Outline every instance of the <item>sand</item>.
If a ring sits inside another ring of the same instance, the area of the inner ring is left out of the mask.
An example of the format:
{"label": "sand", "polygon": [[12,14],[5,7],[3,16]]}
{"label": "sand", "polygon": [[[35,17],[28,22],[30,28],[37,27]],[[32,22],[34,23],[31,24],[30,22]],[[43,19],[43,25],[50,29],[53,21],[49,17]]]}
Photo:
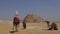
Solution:
{"label": "sand", "polygon": [[24,30],[22,26],[22,22],[20,25],[18,30],[20,31],[18,32],[10,33],[12,30],[12,22],[10,21],[0,21],[0,34],[60,34],[60,23],[56,23],[58,26],[58,30],[47,30],[48,28],[46,23],[27,23],[27,28]]}

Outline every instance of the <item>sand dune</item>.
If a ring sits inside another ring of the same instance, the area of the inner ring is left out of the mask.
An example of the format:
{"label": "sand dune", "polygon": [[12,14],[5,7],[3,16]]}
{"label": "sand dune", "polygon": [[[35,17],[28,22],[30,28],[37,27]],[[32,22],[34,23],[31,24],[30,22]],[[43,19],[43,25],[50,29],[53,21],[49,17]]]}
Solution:
{"label": "sand dune", "polygon": [[11,33],[9,32],[12,31],[12,22],[8,21],[0,21],[0,34],[60,34],[60,23],[57,23],[59,30],[54,31],[56,30],[54,30],[50,31],[52,30],[47,30],[47,26],[46,23],[27,23],[27,29],[23,30],[22,23],[21,23],[19,28],[19,32]]}

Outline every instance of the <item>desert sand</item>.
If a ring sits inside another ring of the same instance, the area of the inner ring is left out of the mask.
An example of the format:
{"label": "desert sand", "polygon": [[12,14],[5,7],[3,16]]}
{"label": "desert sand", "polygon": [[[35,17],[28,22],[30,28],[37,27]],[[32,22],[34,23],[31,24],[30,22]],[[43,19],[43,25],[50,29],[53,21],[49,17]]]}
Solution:
{"label": "desert sand", "polygon": [[20,25],[18,30],[20,31],[18,32],[10,33],[11,30],[12,32],[12,21],[1,21],[0,19],[0,34],[60,34],[60,23],[56,23],[58,27],[58,30],[47,30],[48,28],[46,23],[25,23],[27,24],[27,28],[25,29],[23,29],[22,24],[22,22]]}

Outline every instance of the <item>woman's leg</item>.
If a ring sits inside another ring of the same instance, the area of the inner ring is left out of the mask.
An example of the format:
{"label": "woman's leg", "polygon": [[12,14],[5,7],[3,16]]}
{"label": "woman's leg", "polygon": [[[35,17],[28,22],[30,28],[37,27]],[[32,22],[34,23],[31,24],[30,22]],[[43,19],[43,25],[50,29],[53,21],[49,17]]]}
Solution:
{"label": "woman's leg", "polygon": [[13,23],[13,27],[12,29],[14,32],[15,27],[15,23]]}

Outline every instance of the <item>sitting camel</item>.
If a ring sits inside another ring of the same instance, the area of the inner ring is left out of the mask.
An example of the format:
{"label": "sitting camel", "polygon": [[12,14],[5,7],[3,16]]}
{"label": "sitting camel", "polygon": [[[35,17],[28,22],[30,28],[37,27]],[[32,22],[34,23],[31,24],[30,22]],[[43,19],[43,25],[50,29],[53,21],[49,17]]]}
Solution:
{"label": "sitting camel", "polygon": [[47,30],[58,30],[57,25],[57,24],[53,22],[50,26],[51,27]]}

